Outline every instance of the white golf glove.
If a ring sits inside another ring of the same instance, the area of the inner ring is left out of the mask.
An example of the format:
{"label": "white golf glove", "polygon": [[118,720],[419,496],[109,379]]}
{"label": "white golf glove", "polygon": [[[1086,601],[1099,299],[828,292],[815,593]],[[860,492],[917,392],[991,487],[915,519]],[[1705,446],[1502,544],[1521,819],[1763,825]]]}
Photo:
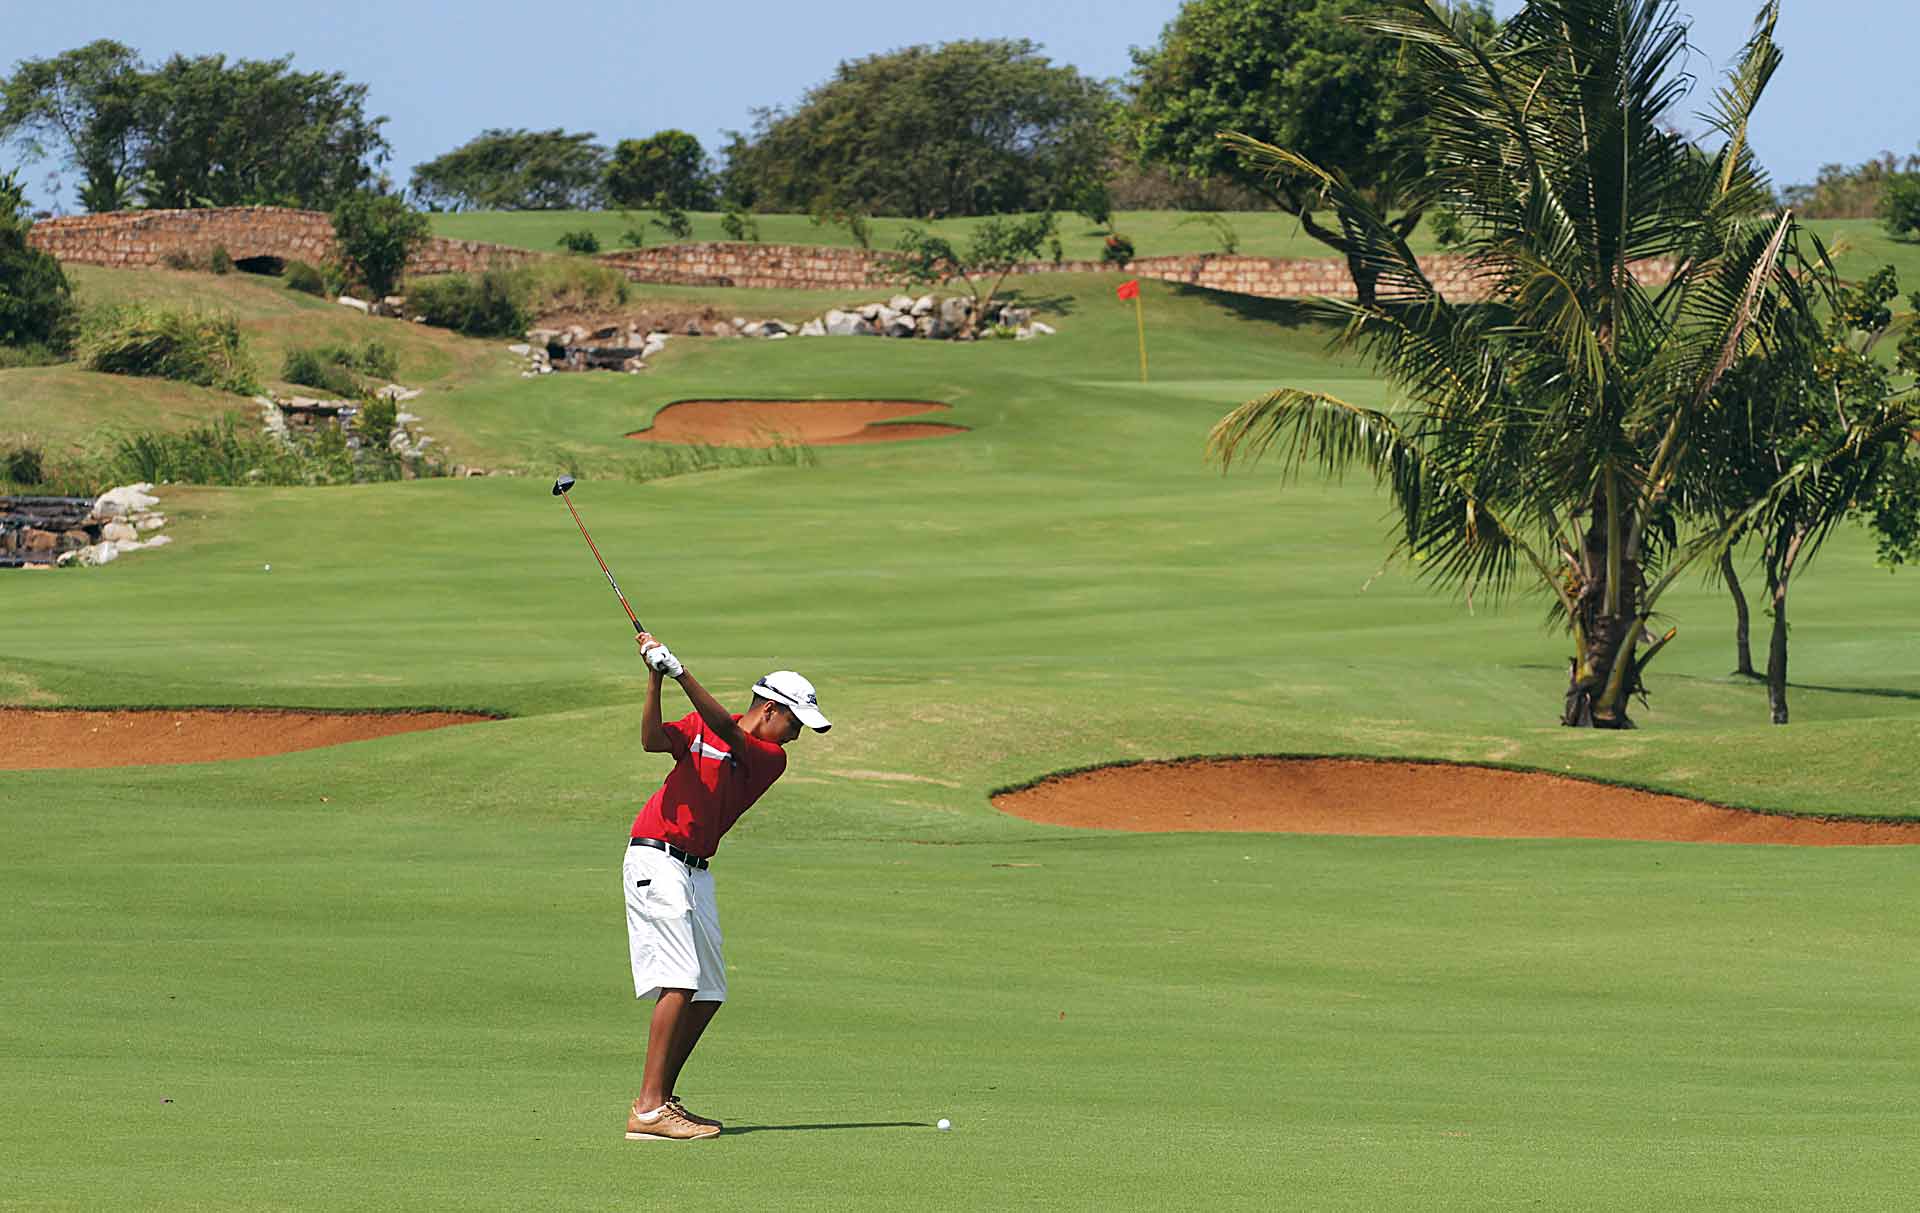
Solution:
{"label": "white golf glove", "polygon": [[643,658],[651,669],[667,677],[678,678],[684,671],[683,665],[664,644],[656,644],[644,651]]}

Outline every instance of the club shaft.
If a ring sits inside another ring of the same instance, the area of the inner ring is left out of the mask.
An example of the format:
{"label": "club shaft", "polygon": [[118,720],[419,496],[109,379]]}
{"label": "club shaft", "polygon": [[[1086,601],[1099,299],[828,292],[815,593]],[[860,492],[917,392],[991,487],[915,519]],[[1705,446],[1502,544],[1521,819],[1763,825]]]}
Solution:
{"label": "club shaft", "polygon": [[644,631],[643,626],[598,550],[582,520],[571,503],[570,496],[562,493],[562,498],[581,533],[587,542],[595,558],[620,601],[635,629],[636,633]]}

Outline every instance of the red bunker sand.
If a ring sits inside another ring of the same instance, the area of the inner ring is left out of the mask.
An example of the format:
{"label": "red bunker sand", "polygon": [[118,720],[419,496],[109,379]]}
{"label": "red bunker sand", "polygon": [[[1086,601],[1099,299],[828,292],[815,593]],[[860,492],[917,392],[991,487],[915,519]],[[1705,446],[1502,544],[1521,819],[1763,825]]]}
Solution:
{"label": "red bunker sand", "polygon": [[852,400],[796,401],[768,400],[687,400],[669,404],[656,415],[650,428],[626,435],[638,441],[734,446],[767,447],[778,445],[840,445],[951,436],[967,432],[964,427],[934,422],[897,422],[892,419],[948,410],[948,405],[932,402]]}
{"label": "red bunker sand", "polygon": [[1064,826],[1149,832],[1192,831],[1311,833],[1328,835],[1594,839],[1821,846],[1920,845],[1920,822],[1890,823],[1782,816],[1731,809],[1687,799],[1548,774],[1461,765],[1322,758],[1249,758],[1128,764],[1059,776],[992,798],[996,808],[1027,820]]}
{"label": "red bunker sand", "polygon": [[494,720],[492,716],[451,712],[310,712],[268,709],[168,709],[88,710],[0,708],[0,770],[67,769],[193,763],[268,756],[411,732]]}

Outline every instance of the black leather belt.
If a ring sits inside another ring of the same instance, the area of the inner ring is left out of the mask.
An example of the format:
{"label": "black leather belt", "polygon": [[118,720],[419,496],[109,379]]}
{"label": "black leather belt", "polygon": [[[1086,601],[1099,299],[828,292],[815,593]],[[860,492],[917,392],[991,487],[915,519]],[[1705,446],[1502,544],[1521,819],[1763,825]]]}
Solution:
{"label": "black leather belt", "polygon": [[709,860],[686,852],[679,848],[662,840],[646,837],[632,837],[629,846],[643,846],[664,851],[673,858],[696,870],[704,870],[709,868]]}

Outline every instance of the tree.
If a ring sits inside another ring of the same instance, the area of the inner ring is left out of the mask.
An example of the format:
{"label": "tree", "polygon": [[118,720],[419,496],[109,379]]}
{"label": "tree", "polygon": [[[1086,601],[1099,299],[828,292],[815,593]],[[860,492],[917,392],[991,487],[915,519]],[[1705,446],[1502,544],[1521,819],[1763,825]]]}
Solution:
{"label": "tree", "polygon": [[1920,171],[1908,171],[1892,175],[1886,182],[1879,206],[1879,213],[1888,231],[1898,237],[1920,234]]}
{"label": "tree", "polygon": [[139,189],[147,205],[159,207],[266,205],[327,209],[374,181],[374,167],[384,162],[390,150],[379,129],[388,119],[365,114],[366,85],[348,83],[341,73],[294,72],[290,56],[269,60],[228,62],[218,54],[192,58],[176,55],[146,77],[140,93],[139,121],[142,143]]}
{"label": "tree", "polygon": [[[1522,574],[1546,595],[1574,643],[1562,723],[1625,729],[1647,665],[1673,636],[1648,630],[1663,593],[1698,560],[1711,560],[1783,495],[1819,473],[1818,463],[1796,463],[1738,504],[1727,524],[1683,538],[1672,495],[1694,463],[1725,370],[1781,328],[1812,324],[1808,295],[1794,275],[1798,233],[1792,213],[1773,214],[1771,190],[1745,139],[1749,118],[1781,58],[1772,36],[1778,8],[1770,3],[1705,116],[1720,145],[1706,157],[1673,132],[1675,110],[1688,89],[1686,28],[1666,0],[1532,0],[1488,41],[1472,36],[1426,0],[1394,0],[1367,24],[1400,39],[1411,87],[1425,97],[1430,195],[1463,217],[1465,250],[1490,297],[1472,306],[1446,299],[1426,275],[1398,228],[1347,174],[1247,137],[1235,141],[1253,165],[1314,178],[1382,289],[1377,304],[1324,301],[1323,312],[1344,322],[1343,343],[1363,351],[1404,397],[1393,410],[1362,407],[1321,392],[1286,387],[1236,408],[1214,428],[1211,450],[1224,465],[1282,444],[1288,468],[1367,466],[1398,505],[1398,545],[1427,575],[1463,589],[1508,590]],[[1672,276],[1637,276],[1636,267],[1654,256],[1672,259]]]}
{"label": "tree", "polygon": [[[1224,177],[1256,191],[1299,219],[1306,233],[1346,256],[1362,305],[1374,303],[1374,276],[1364,255],[1365,241],[1315,218],[1328,207],[1320,184],[1311,174],[1276,173],[1242,159],[1220,136],[1229,131],[1284,148],[1343,177],[1404,238],[1416,228],[1427,204],[1423,94],[1403,67],[1400,47],[1354,18],[1378,7],[1374,0],[1188,0],[1152,49],[1135,48],[1130,112],[1135,154],[1144,166],[1168,165],[1196,178]],[[1450,15],[1463,39],[1492,36],[1494,20],[1482,1],[1453,8]]]}
{"label": "tree", "polygon": [[759,110],[753,142],[729,146],[726,178],[733,200],[772,210],[934,217],[1042,210],[1068,205],[1089,179],[1099,176],[1109,142],[1107,119],[1113,103],[1105,87],[1067,66],[1054,66],[1025,39],[951,42],[937,46],[917,46],[839,64],[833,79],[811,90],[794,111]]}
{"label": "tree", "polygon": [[[1810,565],[1825,539],[1847,519],[1864,519],[1877,535],[1881,561],[1891,567],[1920,557],[1920,457],[1909,436],[1920,420],[1913,388],[1896,388],[1892,369],[1873,355],[1893,321],[1888,305],[1899,292],[1891,265],[1855,286],[1843,285],[1823,260],[1812,269],[1827,305],[1822,322],[1796,332],[1783,326],[1771,348],[1732,367],[1716,395],[1714,423],[1701,434],[1702,458],[1679,497],[1717,522],[1767,488],[1791,465],[1818,469],[1774,495],[1746,532],[1758,541],[1772,619],[1766,676],[1771,721],[1787,724],[1788,604],[1794,576]],[[1920,373],[1920,349],[1903,350],[1898,365],[1905,374]]]}
{"label": "tree", "polygon": [[0,175],[0,345],[41,345],[64,348],[72,309],[70,285],[55,258],[28,245],[27,235],[32,223],[27,219],[24,191],[15,174]]}
{"label": "tree", "polygon": [[31,157],[59,154],[66,165],[82,174],[80,201],[91,212],[122,210],[133,201],[133,184],[142,137],[138,116],[145,75],[134,50],[118,42],[102,39],[50,58],[22,61],[0,88],[0,134],[16,140]]}
{"label": "tree", "polygon": [[606,171],[605,186],[608,197],[617,206],[651,206],[662,195],[672,206],[693,210],[712,210],[716,199],[704,152],[698,140],[687,132],[669,129],[658,132],[644,140],[622,140],[616,145]]}
{"label": "tree", "polygon": [[886,269],[906,283],[943,285],[957,278],[967,287],[973,304],[963,335],[974,335],[990,314],[1001,284],[1018,264],[1037,258],[1055,229],[1055,217],[1050,212],[1020,217],[992,216],[974,227],[964,247],[956,247],[949,240],[911,224],[900,239],[898,250],[886,259]]}
{"label": "tree", "polygon": [[423,205],[435,210],[561,210],[596,209],[604,200],[605,149],[593,142],[593,132],[569,133],[557,128],[551,130],[489,129],[453,151],[415,167],[411,181],[411,193]]}
{"label": "tree", "polygon": [[375,296],[388,296],[397,288],[411,253],[427,240],[431,228],[425,216],[408,208],[403,200],[395,195],[361,191],[343,200],[332,212],[332,221],[341,258]]}

